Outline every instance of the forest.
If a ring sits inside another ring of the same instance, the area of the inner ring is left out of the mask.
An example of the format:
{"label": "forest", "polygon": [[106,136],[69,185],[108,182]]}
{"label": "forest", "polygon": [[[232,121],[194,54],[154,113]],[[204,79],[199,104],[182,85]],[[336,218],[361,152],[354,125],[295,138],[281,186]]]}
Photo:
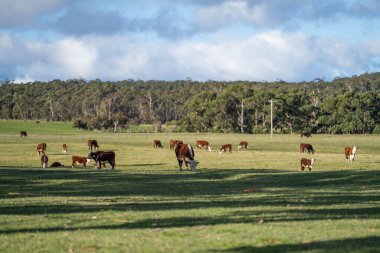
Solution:
{"label": "forest", "polygon": [[365,73],[365,74],[326,81],[322,78],[317,78],[312,81],[292,83],[279,80],[272,82],[262,81],[258,82],[244,81],[216,81],[210,80],[203,82],[194,81],[190,79],[173,81],[150,80],[146,81],[138,80],[110,81],[73,79],[67,80],[37,81],[26,83],[16,83],[12,81],[3,81],[0,86],[0,118],[5,119],[60,121],[71,121],[75,127],[92,130],[115,131],[125,131],[133,125],[150,124],[155,126],[156,131],[165,131],[164,125],[175,125],[175,131],[182,132],[268,133],[270,129],[270,100],[273,100],[273,125],[275,133],[298,133],[302,131],[308,131],[312,133],[347,134],[380,133],[380,73]]}

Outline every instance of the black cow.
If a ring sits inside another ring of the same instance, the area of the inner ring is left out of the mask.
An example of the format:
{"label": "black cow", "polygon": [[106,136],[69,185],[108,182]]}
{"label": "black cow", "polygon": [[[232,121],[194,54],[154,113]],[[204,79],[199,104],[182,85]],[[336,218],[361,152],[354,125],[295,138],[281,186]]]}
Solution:
{"label": "black cow", "polygon": [[93,152],[89,153],[88,157],[86,158],[95,160],[96,165],[98,170],[102,169],[101,168],[101,165],[105,162],[109,162],[111,166],[111,170],[114,170],[115,164],[115,153],[112,151],[95,151],[97,152]]}

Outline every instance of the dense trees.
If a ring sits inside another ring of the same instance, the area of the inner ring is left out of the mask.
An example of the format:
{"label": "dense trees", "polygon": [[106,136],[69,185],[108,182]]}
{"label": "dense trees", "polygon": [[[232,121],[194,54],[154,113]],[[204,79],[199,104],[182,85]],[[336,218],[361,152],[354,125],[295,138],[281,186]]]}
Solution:
{"label": "dense trees", "polygon": [[73,121],[76,127],[95,129],[107,129],[115,131],[121,128],[127,128],[132,124],[154,124],[159,131],[161,125],[168,123],[177,125],[179,131],[210,132],[263,133],[268,132],[270,125],[270,99],[274,99],[274,127],[277,132],[286,133],[293,133],[307,130],[316,133],[371,133],[380,131],[380,73],[367,74],[346,78],[338,78],[330,82],[317,78],[311,82],[289,83],[282,81],[272,82],[247,82],[243,81],[227,82],[208,81],[202,83],[189,80],[182,80],[173,82],[130,80],[115,82],[104,82],[97,80],[86,81],[82,79],[76,79],[64,81],[36,82],[21,84],[5,82],[0,86],[0,117],[8,119],[48,120],[57,121]]}

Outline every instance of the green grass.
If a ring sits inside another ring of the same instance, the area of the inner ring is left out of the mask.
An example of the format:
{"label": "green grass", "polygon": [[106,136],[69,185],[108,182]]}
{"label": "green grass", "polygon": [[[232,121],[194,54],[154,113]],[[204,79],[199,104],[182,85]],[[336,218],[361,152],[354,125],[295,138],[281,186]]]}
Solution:
{"label": "green grass", "polygon": [[[112,134],[85,131],[81,132],[58,124],[56,134],[49,126],[43,131],[32,132],[27,139],[19,139],[16,121],[14,131],[0,129],[0,252],[340,252],[380,252],[380,135],[317,135],[310,139],[302,139],[297,135],[274,135],[272,141],[268,135],[182,134]],[[86,144],[88,137],[97,139],[101,148],[116,151],[116,171],[112,172],[107,168],[99,172],[92,168],[71,168],[70,155],[87,155],[88,151]],[[169,139],[181,139],[193,145],[197,139],[207,139],[214,147],[214,152],[196,151],[196,159],[200,162],[197,172],[180,172],[174,155],[167,145]],[[299,172],[299,158],[312,156],[299,153],[298,146],[301,141],[312,143],[317,151],[314,156],[317,160],[312,172]],[[58,161],[65,164],[65,168],[41,170],[35,147],[38,142],[46,142],[49,162]],[[348,145],[359,145],[358,156],[353,164],[345,163],[343,148]],[[219,154],[216,150],[219,145],[231,142],[235,150],[230,154]],[[249,151],[235,151],[240,140],[248,140]],[[160,139],[164,145],[164,149],[152,149],[152,139]],[[60,152],[61,143],[67,143],[70,153],[65,155]]]}

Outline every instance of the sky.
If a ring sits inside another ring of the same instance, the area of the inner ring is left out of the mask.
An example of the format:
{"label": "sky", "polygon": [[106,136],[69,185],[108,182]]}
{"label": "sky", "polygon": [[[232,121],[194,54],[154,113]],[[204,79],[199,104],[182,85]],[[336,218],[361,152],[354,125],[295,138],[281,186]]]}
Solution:
{"label": "sky", "polygon": [[171,81],[189,79],[199,81],[215,80],[220,81],[272,81],[281,80],[289,82],[311,81],[319,77],[328,81],[338,77],[345,77],[380,71],[380,0],[134,0],[0,0],[0,81],[24,82],[77,79],[111,81],[117,81],[130,79]]}

